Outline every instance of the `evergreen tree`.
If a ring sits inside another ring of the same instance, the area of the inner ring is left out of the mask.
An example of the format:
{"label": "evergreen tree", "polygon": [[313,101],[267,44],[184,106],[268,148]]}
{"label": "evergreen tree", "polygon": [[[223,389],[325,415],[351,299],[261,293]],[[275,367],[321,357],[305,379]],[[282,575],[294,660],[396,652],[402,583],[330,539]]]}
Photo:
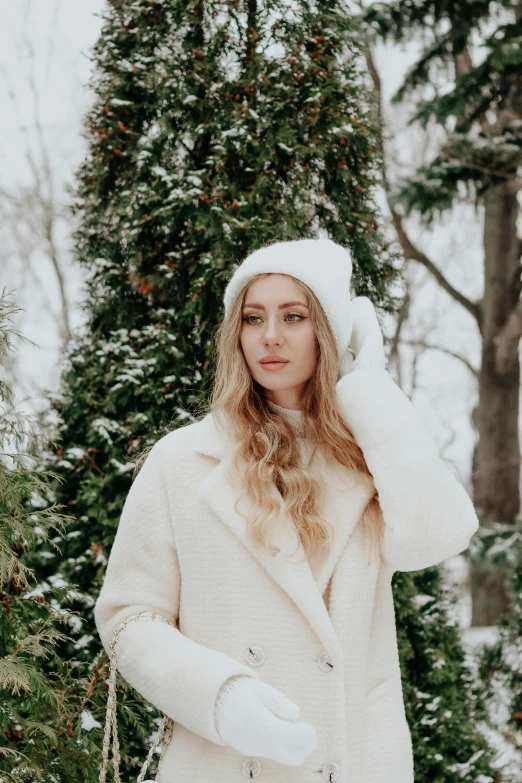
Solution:
{"label": "evergreen tree", "polygon": [[353,22],[339,3],[321,2],[313,12],[305,3],[291,12],[283,1],[253,15],[251,4],[112,0],[104,17],[104,26],[94,50],[94,105],[87,118],[87,134],[92,137],[89,155],[79,172],[75,208],[83,217],[75,236],[78,260],[90,272],[85,299],[86,325],[73,339],[59,393],[50,395],[60,448],[47,454],[48,462],[67,482],[54,490],[77,517],[76,535],[68,538],[64,558],[44,554],[37,566],[41,575],[56,574],[79,585],[85,624],[81,657],[90,658],[100,650],[91,612],[135,466],[136,455],[178,423],[197,414],[206,398],[213,360],[212,335],[221,313],[222,292],[234,266],[251,250],[271,240],[312,236],[322,231],[351,249],[355,259],[354,286],[382,308],[394,308],[389,282],[397,276],[394,255],[380,235],[372,193],[378,178],[374,125],[355,44],[349,36]]}
{"label": "evergreen tree", "polygon": [[[47,494],[49,481],[58,475],[41,469],[37,457],[48,434],[36,427],[35,417],[15,408],[12,390],[0,379],[0,686],[1,690],[0,727],[2,738],[0,749],[0,778],[2,782],[32,783],[95,779],[96,743],[89,732],[93,725],[84,694],[98,690],[96,672],[92,676],[85,666],[71,665],[57,654],[58,644],[72,638],[59,630],[59,626],[73,627],[77,617],[67,607],[72,597],[71,589],[55,580],[51,585],[34,585],[35,576],[20,557],[43,541],[47,542],[51,531],[59,531],[59,539],[72,518],[58,512],[59,505],[46,506],[43,496]],[[0,296],[0,361],[14,350],[13,337],[31,342],[10,325],[11,315],[19,311],[4,290]]]}
{"label": "evergreen tree", "polygon": [[493,766],[494,754],[480,729],[486,724],[488,717],[485,703],[480,689],[475,681],[461,640],[459,627],[454,619],[458,596],[452,587],[444,582],[440,568],[431,568],[411,573],[398,572],[393,575],[393,587],[403,690],[405,699],[406,713],[413,740],[415,780],[421,783],[476,783],[506,783]]}
{"label": "evergreen tree", "polygon": [[[328,235],[353,251],[355,293],[369,296],[380,310],[394,310],[391,284],[397,276],[396,255],[381,236],[373,197],[381,163],[376,146],[377,123],[362,69],[357,25],[339,2],[271,3],[270,12],[246,2],[179,2],[175,0],[112,0],[108,6],[101,35],[94,50],[94,105],[85,125],[93,143],[80,172],[75,208],[83,213],[76,239],[78,260],[90,273],[86,296],[86,325],[72,345],[59,394],[52,397],[60,448],[47,454],[49,463],[67,482],[53,491],[74,513],[78,521],[61,558],[42,551],[34,564],[42,578],[53,575],[80,585],[76,606],[84,618],[76,645],[63,651],[83,662],[101,653],[92,613],[124,501],[141,452],[166,431],[198,413],[204,405],[213,367],[213,332],[221,314],[222,291],[235,266],[251,250],[273,240]],[[425,689],[435,663],[439,635],[446,640],[448,620],[440,607],[440,588],[431,584],[438,623],[419,619],[415,588],[408,574],[399,583],[402,633],[413,623],[407,669]],[[133,765],[144,759],[143,731],[148,715],[139,711],[128,714],[126,699],[120,736],[126,777],[134,775]],[[450,683],[463,678],[458,642],[444,641]],[[475,738],[453,737],[466,761]],[[423,725],[422,743],[433,739],[433,728]],[[446,736],[435,749],[447,753],[451,743]],[[456,774],[432,780],[458,780]],[[464,719],[458,728],[469,731]]]}
{"label": "evergreen tree", "polygon": [[488,724],[503,740],[511,745],[515,753],[507,760],[502,779],[503,783],[522,783],[522,593],[522,538],[518,532],[510,548],[509,556],[515,565],[510,586],[512,609],[501,618],[498,628],[498,637],[495,643],[485,644],[478,661],[478,673],[484,692],[484,697],[489,708]]}

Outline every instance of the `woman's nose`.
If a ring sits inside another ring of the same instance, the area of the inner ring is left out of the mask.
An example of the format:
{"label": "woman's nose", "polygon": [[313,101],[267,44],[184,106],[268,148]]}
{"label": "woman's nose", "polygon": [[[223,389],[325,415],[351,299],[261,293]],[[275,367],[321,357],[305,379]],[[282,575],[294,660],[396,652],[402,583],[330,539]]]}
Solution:
{"label": "woman's nose", "polygon": [[280,323],[276,320],[276,321],[267,320],[263,336],[265,342],[269,343],[274,342],[280,343],[282,339],[281,327]]}

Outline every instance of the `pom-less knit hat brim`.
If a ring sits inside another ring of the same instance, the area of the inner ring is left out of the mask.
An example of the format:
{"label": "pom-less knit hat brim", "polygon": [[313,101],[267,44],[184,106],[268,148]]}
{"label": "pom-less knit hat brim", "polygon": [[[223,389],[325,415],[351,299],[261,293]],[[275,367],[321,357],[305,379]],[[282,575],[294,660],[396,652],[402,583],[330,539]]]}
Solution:
{"label": "pom-less knit hat brim", "polygon": [[313,291],[322,306],[333,333],[337,346],[341,365],[350,359],[347,354],[352,334],[353,323],[350,305],[350,289],[352,269],[352,260],[348,250],[329,239],[302,239],[274,243],[256,250],[247,256],[234,272],[227,284],[224,294],[225,316],[230,312],[231,306],[244,283],[261,273],[277,273],[290,275],[304,283]]}

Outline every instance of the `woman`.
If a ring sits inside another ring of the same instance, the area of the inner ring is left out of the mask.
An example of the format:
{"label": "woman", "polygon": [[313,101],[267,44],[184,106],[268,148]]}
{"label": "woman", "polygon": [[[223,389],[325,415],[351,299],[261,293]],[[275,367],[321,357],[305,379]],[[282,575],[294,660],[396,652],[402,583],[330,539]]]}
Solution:
{"label": "woman", "polygon": [[156,622],[131,622],[120,634],[117,650],[118,670],[137,691],[174,721],[173,733],[160,766],[162,783],[229,783],[255,777],[275,783],[303,783],[323,780],[350,783],[413,783],[412,738],[404,712],[391,583],[393,571],[424,569],[466,549],[479,524],[470,498],[440,456],[436,443],[409,400],[386,371],[382,336],[371,301],[361,296],[350,301],[351,261],[346,249],[324,239],[276,243],[255,251],[236,269],[225,290],[225,316],[218,331],[216,372],[209,413],[198,421],[170,432],[153,446],[127,495],[95,613],[97,628],[107,650],[115,627],[127,616],[150,609],[160,616]]}

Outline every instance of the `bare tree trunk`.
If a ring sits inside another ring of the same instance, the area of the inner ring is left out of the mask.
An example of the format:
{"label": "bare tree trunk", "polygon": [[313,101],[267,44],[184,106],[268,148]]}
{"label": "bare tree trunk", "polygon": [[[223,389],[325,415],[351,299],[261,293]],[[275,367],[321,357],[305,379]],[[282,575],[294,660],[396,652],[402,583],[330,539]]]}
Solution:
{"label": "bare tree trunk", "polygon": [[[504,355],[501,368],[498,361],[499,336],[519,297],[520,251],[516,228],[518,210],[517,193],[506,184],[489,190],[485,197],[484,247],[485,251],[485,289],[482,303],[482,361],[479,376],[479,402],[472,416],[480,437],[475,448],[473,467],[474,503],[482,515],[482,525],[494,522],[512,524],[519,512],[520,502],[520,447],[518,430],[520,375],[518,341],[511,341],[508,357]],[[507,569],[471,561],[472,626],[495,625],[500,615],[510,608],[505,582]]]}

